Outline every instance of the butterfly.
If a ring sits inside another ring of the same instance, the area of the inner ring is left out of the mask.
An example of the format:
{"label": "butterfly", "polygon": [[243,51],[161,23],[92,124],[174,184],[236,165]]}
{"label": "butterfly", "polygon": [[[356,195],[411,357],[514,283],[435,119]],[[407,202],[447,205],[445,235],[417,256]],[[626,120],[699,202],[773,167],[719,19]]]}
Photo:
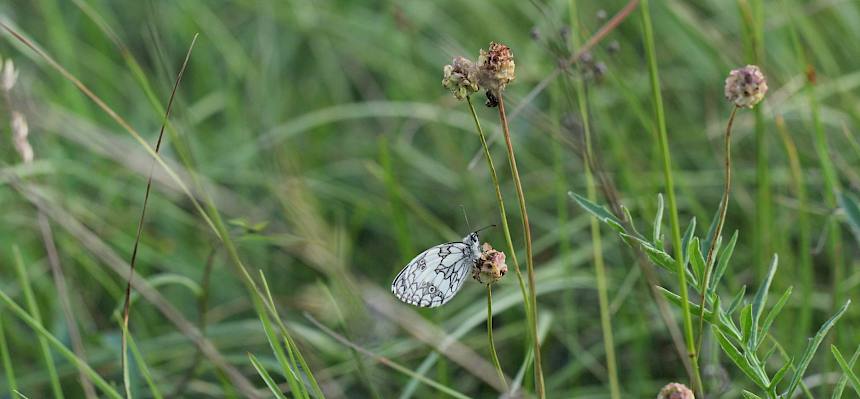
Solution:
{"label": "butterfly", "polygon": [[448,302],[458,293],[470,272],[480,258],[481,252],[478,233],[482,228],[464,237],[461,242],[450,242],[434,246],[422,252],[409,262],[399,273],[394,280],[391,287],[392,293],[399,299],[404,302],[421,307],[438,307]]}

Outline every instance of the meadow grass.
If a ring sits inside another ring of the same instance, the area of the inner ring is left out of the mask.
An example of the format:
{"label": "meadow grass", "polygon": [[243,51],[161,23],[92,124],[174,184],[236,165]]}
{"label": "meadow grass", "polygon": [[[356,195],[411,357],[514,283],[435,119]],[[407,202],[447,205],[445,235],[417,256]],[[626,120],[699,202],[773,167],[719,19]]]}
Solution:
{"label": "meadow grass", "polygon": [[[14,61],[17,79],[0,106],[0,202],[5,206],[0,231],[0,398],[118,397],[484,398],[522,390],[527,397],[566,398],[653,397],[668,382],[685,382],[706,398],[849,397],[860,394],[860,312],[855,305],[860,284],[860,192],[858,124],[860,5],[842,1],[607,1],[354,2],[339,0],[275,2],[129,2],[39,0],[0,5],[0,58]],[[425,310],[400,303],[388,290],[394,276],[419,250],[466,235],[463,210],[474,225],[498,224],[480,237],[506,253],[514,272],[489,289],[471,281],[444,307]],[[484,108],[482,91],[459,103],[440,85],[441,69],[454,55],[473,57],[492,40],[512,48],[518,77],[505,89],[499,109]],[[733,117],[731,195],[724,198],[724,130],[733,107],[722,96],[728,70],[750,63],[760,65],[771,87],[764,102]],[[34,157],[27,162],[13,142],[15,111],[25,116]],[[197,33],[193,54],[181,63]]]}

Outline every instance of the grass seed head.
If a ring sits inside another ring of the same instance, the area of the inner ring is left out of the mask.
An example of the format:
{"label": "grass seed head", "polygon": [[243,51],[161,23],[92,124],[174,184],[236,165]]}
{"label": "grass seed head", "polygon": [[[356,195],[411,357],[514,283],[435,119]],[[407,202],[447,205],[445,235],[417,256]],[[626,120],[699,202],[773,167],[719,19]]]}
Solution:
{"label": "grass seed head", "polygon": [[512,52],[508,46],[500,43],[491,42],[488,51],[481,49],[478,61],[479,79],[479,85],[494,97],[498,97],[500,92],[512,81],[515,79],[515,64]]}
{"label": "grass seed head", "polygon": [[682,384],[678,383],[671,383],[664,386],[661,390],[656,399],[695,399],[693,392],[689,388]]}
{"label": "grass seed head", "polygon": [[482,252],[478,260],[473,268],[473,278],[483,284],[489,285],[493,284],[502,278],[508,272],[508,267],[505,262],[506,257],[503,252],[493,249],[489,243],[483,243]]}
{"label": "grass seed head", "polygon": [[463,57],[458,56],[453,59],[452,63],[443,67],[443,76],[442,85],[449,90],[458,100],[462,100],[479,90],[477,76],[478,72],[476,67],[473,62]]}
{"label": "grass seed head", "polygon": [[760,102],[764,97],[768,89],[766,78],[757,65],[748,65],[741,68],[733,69],[726,79],[724,92],[726,99],[738,107],[747,108],[751,108]]}

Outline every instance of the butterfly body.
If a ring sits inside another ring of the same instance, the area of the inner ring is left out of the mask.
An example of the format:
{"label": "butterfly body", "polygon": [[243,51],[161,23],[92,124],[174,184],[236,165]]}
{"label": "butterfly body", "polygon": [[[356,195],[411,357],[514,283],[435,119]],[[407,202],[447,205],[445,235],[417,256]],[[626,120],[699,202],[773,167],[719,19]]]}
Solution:
{"label": "butterfly body", "polygon": [[448,302],[462,287],[481,254],[478,233],[474,232],[468,235],[460,242],[453,242],[442,244],[429,248],[412,259],[397,276],[394,280],[391,287],[393,294],[402,301],[419,307],[438,307]]}

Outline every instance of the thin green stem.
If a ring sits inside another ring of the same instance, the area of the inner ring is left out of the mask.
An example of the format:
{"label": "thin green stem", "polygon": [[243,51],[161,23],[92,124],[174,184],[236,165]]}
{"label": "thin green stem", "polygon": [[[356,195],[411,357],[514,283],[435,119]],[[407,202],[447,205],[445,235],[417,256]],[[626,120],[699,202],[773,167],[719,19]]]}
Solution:
{"label": "thin green stem", "polygon": [[533,261],[533,254],[532,241],[529,221],[524,194],[513,148],[504,102],[504,96],[499,92],[498,97],[498,110],[506,144],[509,163],[517,195],[521,216],[526,248],[526,261],[529,286],[529,303],[532,315],[531,326],[534,348],[534,368],[536,392],[539,398],[543,399],[545,395],[543,373],[541,363],[541,357],[540,344],[537,338],[537,326],[538,320],[536,294],[536,285]]}
{"label": "thin green stem", "polygon": [[809,203],[802,166],[795,142],[787,130],[784,119],[777,115],[776,122],[777,130],[784,144],[791,171],[791,179],[793,190],[799,204],[799,209],[797,213],[797,222],[799,230],[799,238],[798,251],[799,263],[795,269],[801,281],[801,303],[798,320],[795,326],[800,333],[795,335],[794,347],[800,348],[805,339],[805,332],[809,330],[812,322],[812,298],[813,276],[811,227],[809,213]]}
{"label": "thin green stem", "polygon": [[[611,317],[609,306],[607,277],[606,270],[602,249],[602,239],[600,229],[600,223],[597,218],[591,216],[591,234],[595,276],[597,287],[600,318],[606,365],[611,398],[617,399],[621,397]],[[576,79],[575,86],[578,101],[578,106],[583,127],[585,149],[584,154],[585,158],[584,167],[587,189],[587,195],[590,201],[596,201],[597,197],[595,180],[591,165],[595,157],[592,142],[591,127],[588,109],[588,95],[583,79]],[[572,1],[570,5],[572,30],[573,32],[579,32],[578,16],[576,2]],[[579,34],[573,33],[572,38],[574,46],[579,46]]]}
{"label": "thin green stem", "polygon": [[649,74],[655,113],[657,118],[658,136],[667,195],[675,262],[682,307],[684,331],[688,354],[691,360],[693,375],[691,376],[693,389],[702,396],[703,390],[693,329],[686,276],[686,266],[683,260],[683,252],[677,206],[672,175],[671,160],[669,152],[665,117],[661,95],[652,25],[648,0],[642,0],[640,4],[646,53],[649,69]]}
{"label": "thin green stem", "polygon": [[14,393],[17,389],[17,382],[16,382],[14,369],[7,341],[6,340],[4,329],[3,313],[0,311],[0,358],[2,359],[3,371],[6,377],[6,381],[9,391],[10,397],[14,397]]}
{"label": "thin green stem", "polygon": [[726,128],[724,137],[725,143],[724,163],[725,171],[725,176],[723,193],[720,205],[718,218],[714,233],[709,245],[706,255],[705,269],[702,283],[700,311],[699,318],[699,330],[700,334],[697,347],[700,351],[704,334],[704,316],[709,286],[709,280],[713,267],[716,244],[721,236],[726,217],[731,187],[731,136],[733,123],[738,109],[735,105],[732,109]]}
{"label": "thin green stem", "polygon": [[[29,313],[36,322],[42,325],[42,319],[37,302],[19,248],[13,245],[13,251],[15,263],[16,271],[18,275],[19,282],[25,301]],[[45,337],[40,335],[36,337],[44,360],[52,392],[55,398],[60,399],[64,398],[62,387],[60,382],[55,363],[48,341]]]}
{"label": "thin green stem", "polygon": [[[503,234],[506,242],[508,252],[507,257],[513,261],[515,273],[518,279],[528,320],[531,321],[532,315],[525,283],[519,265],[514,247],[512,241],[506,214],[505,206],[493,160],[489,151],[487,141],[476,112],[470,97],[467,97],[467,102],[471,114],[475,123],[487,162],[493,184],[496,194],[499,210]],[[531,339],[535,339],[531,333],[530,329],[530,335]]]}
{"label": "thin green stem", "polygon": [[502,369],[500,363],[495,346],[493,335],[493,325],[492,318],[493,320],[492,301],[492,284],[487,284],[487,331],[490,353],[492,361],[505,392],[509,390],[507,382]]}

